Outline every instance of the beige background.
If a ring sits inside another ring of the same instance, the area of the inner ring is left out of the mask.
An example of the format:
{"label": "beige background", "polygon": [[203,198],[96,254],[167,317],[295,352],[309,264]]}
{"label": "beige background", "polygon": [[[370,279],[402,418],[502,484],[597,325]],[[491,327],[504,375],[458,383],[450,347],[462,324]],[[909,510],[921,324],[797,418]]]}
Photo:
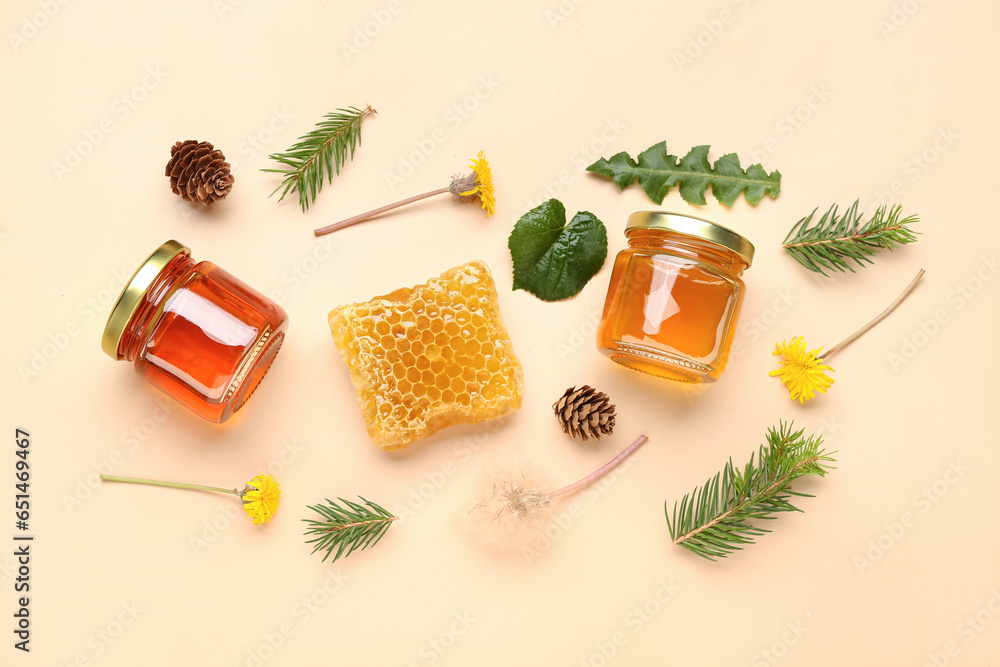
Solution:
{"label": "beige background", "polygon": [[[17,426],[32,433],[32,653],[16,652],[8,629],[0,663],[51,665],[1000,665],[1000,540],[995,429],[998,229],[994,213],[999,8],[993,3],[897,1],[816,3],[738,0],[613,3],[258,2],[235,0],[130,3],[15,0],[3,7],[0,254],[5,325],[0,403],[7,440],[0,507],[13,505],[13,433]],[[782,195],[757,205],[690,207],[674,191],[663,208],[707,217],[747,235],[758,246],[734,360],[719,384],[696,393],[617,367],[596,352],[591,337],[610,273],[610,261],[579,297],[552,305],[512,290],[506,238],[517,217],[551,194],[606,221],[612,256],[626,244],[621,231],[628,213],[654,207],[637,187],[624,192],[582,169],[599,156],[639,151],[664,138],[674,153],[704,143],[783,173]],[[499,427],[453,428],[391,457],[369,443],[324,320],[329,308],[409,285],[476,257],[487,261],[498,280],[502,310],[525,371],[525,407]],[[168,237],[278,298],[292,318],[288,342],[245,414],[221,429],[174,408],[100,351],[99,336],[123,275]],[[746,551],[714,565],[670,544],[662,509],[733,459],[741,464],[781,418],[823,435],[839,461],[835,473],[797,486],[816,495]],[[560,526],[534,557],[496,554],[472,542],[456,524],[480,467],[492,456],[521,452],[563,485],[594,469],[642,432],[651,439],[619,474],[562,505]],[[777,247],[790,226],[810,210],[857,199],[869,210],[882,198],[920,215],[921,242],[879,258],[875,267],[827,279],[806,273]],[[279,179],[258,171],[331,109],[369,104],[377,108],[356,158],[304,216],[293,200],[267,199]],[[803,408],[770,377],[774,342],[802,333],[813,346],[834,344],[886,306],[922,266],[928,275],[896,314],[838,356],[832,391]],[[303,543],[301,519],[322,497],[362,494],[404,515],[376,548],[324,565]],[[438,198],[318,242],[309,230],[385,202],[443,186],[479,149],[487,152],[497,183],[497,215],[484,221],[480,209]],[[190,138],[215,142],[238,169],[234,193],[211,211],[196,210],[170,193],[163,172],[172,142]],[[235,486],[268,468],[281,479],[284,500],[273,524],[256,531],[224,496],[96,483],[98,471]],[[596,444],[570,441],[559,431],[548,406],[566,387],[586,382],[609,392],[619,409],[617,432]],[[14,607],[13,510],[0,533],[0,608],[9,626]]]}

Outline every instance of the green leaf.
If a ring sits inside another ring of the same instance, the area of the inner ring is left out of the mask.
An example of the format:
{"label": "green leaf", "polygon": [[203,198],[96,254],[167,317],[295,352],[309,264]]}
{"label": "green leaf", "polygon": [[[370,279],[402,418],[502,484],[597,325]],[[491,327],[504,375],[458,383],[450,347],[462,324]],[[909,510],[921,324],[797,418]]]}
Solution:
{"label": "green leaf", "polygon": [[709,145],[694,146],[683,158],[668,154],[665,141],[650,147],[638,155],[638,161],[633,160],[626,152],[621,152],[608,159],[602,158],[588,167],[587,171],[608,176],[623,190],[637,180],[651,200],[660,205],[672,186],[677,186],[683,199],[690,204],[706,205],[705,192],[710,186],[716,199],[726,206],[731,206],[742,192],[750,204],[755,205],[768,193],[773,200],[780,192],[780,173],[776,170],[769,174],[757,163],[744,170],[735,152],[724,155],[711,165],[708,159]]}
{"label": "green leaf", "polygon": [[523,289],[546,301],[556,301],[575,296],[602,267],[607,257],[607,232],[602,222],[591,213],[581,210],[567,225],[565,208],[559,200],[551,199],[521,216],[507,240],[513,263],[513,289]]}

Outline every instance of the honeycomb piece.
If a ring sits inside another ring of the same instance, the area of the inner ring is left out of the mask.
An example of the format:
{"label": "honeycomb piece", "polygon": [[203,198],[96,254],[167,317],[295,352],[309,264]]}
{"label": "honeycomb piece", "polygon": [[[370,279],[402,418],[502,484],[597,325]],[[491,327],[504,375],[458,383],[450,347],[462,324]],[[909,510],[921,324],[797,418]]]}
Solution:
{"label": "honeycomb piece", "polygon": [[329,313],[328,320],[335,343],[349,370],[371,441],[386,450],[398,450],[449,425],[487,421],[519,409],[523,392],[522,370],[500,316],[495,284],[487,266],[479,260],[453,268],[414,288],[403,288],[366,302],[340,306]]}

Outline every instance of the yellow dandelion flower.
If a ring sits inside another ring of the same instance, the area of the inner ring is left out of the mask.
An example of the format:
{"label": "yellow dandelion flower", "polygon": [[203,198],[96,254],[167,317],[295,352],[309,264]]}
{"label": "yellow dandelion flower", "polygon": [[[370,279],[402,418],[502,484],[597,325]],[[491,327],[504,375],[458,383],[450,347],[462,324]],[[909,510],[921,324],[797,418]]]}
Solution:
{"label": "yellow dandelion flower", "polygon": [[453,181],[451,191],[462,199],[469,198],[475,196],[479,198],[482,207],[487,213],[487,218],[494,214],[495,206],[495,196],[490,167],[482,150],[471,162],[472,173],[464,178]]}
{"label": "yellow dandelion flower", "polygon": [[806,352],[806,340],[797,336],[787,343],[783,342],[776,345],[774,355],[783,357],[780,368],[769,373],[773,377],[778,377],[789,390],[791,399],[804,403],[815,398],[816,392],[823,393],[835,382],[825,372],[835,370],[822,362],[825,360],[819,357],[822,347]]}
{"label": "yellow dandelion flower", "polygon": [[278,508],[281,493],[280,488],[276,480],[272,475],[260,474],[248,482],[241,495],[244,511],[251,520],[254,525],[260,525],[271,520]]}
{"label": "yellow dandelion flower", "polygon": [[130,483],[229,494],[236,496],[242,500],[244,511],[251,520],[254,525],[260,525],[270,520],[277,510],[280,498],[280,489],[276,480],[273,476],[265,474],[258,475],[249,481],[241,492],[236,488],[228,488],[186,483],[100,474],[100,478],[105,481]]}
{"label": "yellow dandelion flower", "polygon": [[914,289],[925,272],[921,268],[910,283],[889,307],[860,329],[827,350],[825,356],[821,358],[822,347],[806,352],[806,341],[799,335],[787,343],[783,342],[776,345],[774,356],[782,356],[781,368],[771,371],[768,375],[778,377],[789,390],[791,399],[804,403],[815,398],[816,392],[825,393],[835,381],[824,373],[835,370],[824,362],[843,349],[872,328],[893,312]]}
{"label": "yellow dandelion flower", "polygon": [[388,211],[431,197],[449,193],[461,201],[470,201],[478,199],[487,217],[493,216],[495,209],[495,194],[491,171],[483,151],[479,151],[476,157],[470,161],[472,173],[462,176],[454,176],[448,186],[410,197],[401,200],[314,230],[314,235],[318,237],[370,219]]}

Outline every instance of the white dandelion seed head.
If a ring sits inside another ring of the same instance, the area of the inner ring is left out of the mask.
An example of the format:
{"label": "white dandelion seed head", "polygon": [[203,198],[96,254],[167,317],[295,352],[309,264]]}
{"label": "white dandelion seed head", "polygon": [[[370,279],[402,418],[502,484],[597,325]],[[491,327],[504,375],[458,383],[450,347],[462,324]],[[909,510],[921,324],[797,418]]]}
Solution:
{"label": "white dandelion seed head", "polygon": [[552,487],[542,470],[535,465],[524,461],[510,460],[492,460],[485,465],[475,498],[466,516],[466,524],[481,541],[499,546],[516,546],[526,542],[537,535],[551,519],[553,502]]}

